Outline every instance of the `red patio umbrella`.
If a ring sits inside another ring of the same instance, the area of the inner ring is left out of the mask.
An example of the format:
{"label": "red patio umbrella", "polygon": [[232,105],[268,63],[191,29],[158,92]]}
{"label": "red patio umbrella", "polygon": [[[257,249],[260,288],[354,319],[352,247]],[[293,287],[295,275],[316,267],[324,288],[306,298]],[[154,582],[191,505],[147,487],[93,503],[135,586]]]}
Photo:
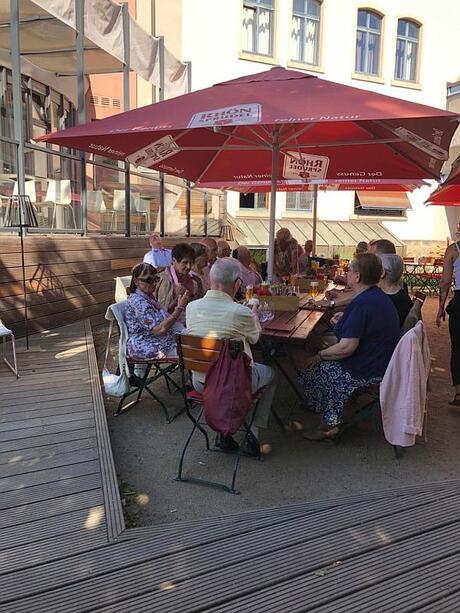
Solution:
{"label": "red patio umbrella", "polygon": [[442,163],[448,156],[449,143],[457,126],[456,114],[324,80],[308,74],[277,67],[268,71],[232,80],[182,96],[42,137],[41,140],[152,168],[196,182],[216,182],[267,179],[271,181],[271,199],[268,272],[270,277],[273,269],[276,187],[278,179],[411,179],[438,178]]}
{"label": "red patio umbrella", "polygon": [[425,203],[428,204],[446,206],[460,206],[460,156],[453,162],[451,170],[447,178],[429,197]]}

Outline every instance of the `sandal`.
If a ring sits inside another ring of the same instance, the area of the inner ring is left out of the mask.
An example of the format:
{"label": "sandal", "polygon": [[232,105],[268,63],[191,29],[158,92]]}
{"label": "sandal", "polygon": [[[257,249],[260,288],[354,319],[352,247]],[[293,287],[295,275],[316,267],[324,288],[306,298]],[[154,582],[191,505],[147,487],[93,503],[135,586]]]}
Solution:
{"label": "sandal", "polygon": [[339,433],[339,427],[334,427],[327,431],[321,430],[313,430],[307,431],[303,433],[303,438],[309,440],[318,442],[321,441],[332,441],[334,437]]}
{"label": "sandal", "polygon": [[448,403],[449,405],[454,406],[460,406],[460,393],[455,393],[454,398],[453,400]]}

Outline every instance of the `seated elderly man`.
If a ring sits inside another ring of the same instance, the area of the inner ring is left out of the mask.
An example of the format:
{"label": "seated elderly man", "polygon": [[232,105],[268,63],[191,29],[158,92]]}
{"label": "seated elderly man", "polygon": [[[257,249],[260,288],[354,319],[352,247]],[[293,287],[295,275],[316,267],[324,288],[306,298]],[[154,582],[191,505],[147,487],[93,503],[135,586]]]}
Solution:
{"label": "seated elderly man", "polygon": [[378,256],[382,263],[383,269],[383,274],[379,286],[382,290],[392,301],[398,313],[401,327],[413,305],[413,303],[402,283],[402,276],[404,268],[403,260],[399,255],[393,254],[380,254]]}
{"label": "seated elderly man", "polygon": [[[226,337],[242,339],[244,346],[244,351],[252,358],[250,344],[254,344],[259,340],[261,329],[257,314],[250,308],[234,301],[234,297],[241,285],[241,266],[236,260],[229,258],[224,258],[216,261],[211,269],[210,276],[211,288],[203,298],[189,304],[186,311],[186,323],[189,334],[198,336],[222,338]],[[251,436],[248,441],[246,452],[255,455],[259,455],[258,428],[267,428],[270,410],[276,387],[274,370],[269,366],[252,362],[252,388],[254,392],[266,386],[266,390],[259,402]],[[223,449],[234,450],[238,448],[238,444],[231,436],[227,437],[218,434],[216,445]],[[205,375],[201,373],[193,373],[192,381],[196,390],[200,392],[204,389]]]}
{"label": "seated elderly man", "polygon": [[254,287],[260,286],[262,282],[262,278],[260,274],[253,268],[251,254],[248,248],[244,246],[239,246],[236,251],[237,260],[239,261],[242,270],[241,273],[242,285],[246,287],[246,286],[251,285]]}
{"label": "seated elderly man", "polygon": [[171,249],[163,248],[161,236],[157,233],[153,233],[149,239],[151,250],[145,254],[143,262],[151,265],[156,269],[168,267],[172,264],[172,254]]}

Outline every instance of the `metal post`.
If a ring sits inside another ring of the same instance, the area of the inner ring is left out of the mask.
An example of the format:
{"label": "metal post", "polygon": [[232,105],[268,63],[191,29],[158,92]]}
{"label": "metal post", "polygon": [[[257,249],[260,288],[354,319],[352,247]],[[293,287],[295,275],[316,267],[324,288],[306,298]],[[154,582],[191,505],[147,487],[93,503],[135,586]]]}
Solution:
{"label": "metal post", "polygon": [[[159,70],[160,82],[158,94],[159,102],[164,100],[165,67],[164,62],[164,37],[160,36],[158,39],[159,45],[158,49],[159,63]],[[160,172],[160,178],[160,233],[163,237],[165,233],[165,186],[164,173]]]}
{"label": "metal post", "polygon": [[189,181],[187,181],[186,184],[186,236],[189,237],[191,236],[191,185]]}
{"label": "metal post", "polygon": [[204,215],[203,232],[204,236],[208,236],[208,192],[204,192]]}
{"label": "metal post", "polygon": [[[129,7],[127,2],[121,5],[122,14],[123,36],[123,43],[124,47],[123,56],[123,94],[124,112],[128,111],[130,107],[130,47],[129,14]],[[124,166],[125,170],[125,236],[129,237],[131,234],[131,217],[130,178],[129,172],[130,168],[129,162],[125,162]]]}
{"label": "metal post", "polygon": [[[78,120],[78,124],[84,124],[86,119],[85,114],[85,97],[84,64],[84,24],[85,0],[75,0],[76,32],[76,49],[77,71]],[[81,214],[82,232],[85,237],[88,231],[87,191],[86,178],[86,155],[82,150],[79,155],[80,163],[80,192]]]}
{"label": "metal post", "polygon": [[[22,94],[21,87],[21,71],[20,48],[19,21],[19,0],[10,0],[11,28],[11,54],[12,76],[13,108],[14,138],[18,142],[17,149],[17,172],[18,194],[25,195],[25,169],[24,165],[25,159],[24,143],[23,122]],[[23,235],[23,228],[19,230]]]}
{"label": "metal post", "polygon": [[318,191],[318,186],[316,183],[313,187],[313,218],[312,241],[313,244],[312,249],[312,255],[316,257],[317,237],[317,219],[318,215],[317,211]]}
{"label": "metal post", "polygon": [[275,227],[276,213],[276,192],[278,176],[279,155],[280,151],[279,140],[279,134],[277,131],[274,135],[274,139],[272,147],[272,179],[270,201],[269,238],[268,262],[267,271],[267,277],[270,282],[273,280],[274,256]]}

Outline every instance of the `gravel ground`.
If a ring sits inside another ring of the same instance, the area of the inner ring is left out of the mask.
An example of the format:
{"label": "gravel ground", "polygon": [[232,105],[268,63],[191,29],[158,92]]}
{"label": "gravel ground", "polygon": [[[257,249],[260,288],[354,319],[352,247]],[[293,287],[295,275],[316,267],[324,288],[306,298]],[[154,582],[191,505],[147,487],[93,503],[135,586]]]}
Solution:
{"label": "gravel ground", "polygon": [[[214,489],[174,481],[180,451],[190,429],[189,419],[181,414],[172,424],[166,424],[160,409],[146,397],[137,405],[118,418],[112,417],[114,402],[106,398],[108,421],[117,471],[120,479],[128,489],[128,521],[133,525],[148,525],[238,512],[248,509],[283,505],[303,501],[330,498],[389,488],[456,478],[460,467],[457,438],[460,434],[460,412],[447,404],[452,395],[449,373],[449,344],[447,324],[439,331],[434,324],[437,299],[427,299],[424,308],[424,318],[428,326],[432,356],[432,389],[429,398],[428,443],[420,442],[408,451],[400,462],[396,461],[391,447],[385,442],[382,433],[364,427],[351,430],[339,446],[305,441],[297,431],[284,433],[273,423],[271,429],[264,432],[261,440],[272,450],[260,461],[249,458],[242,458],[237,486],[242,492],[238,496]],[[198,477],[230,479],[233,462],[232,456],[205,451],[201,436],[196,435],[190,451],[187,465]],[[287,419],[291,415],[309,427],[312,417],[299,408],[295,397],[286,385],[280,385],[276,397],[276,410]],[[163,383],[159,383],[158,391],[172,411],[181,407],[181,400],[178,394],[169,395]],[[94,333],[99,360],[105,349],[106,331],[100,330]]]}

